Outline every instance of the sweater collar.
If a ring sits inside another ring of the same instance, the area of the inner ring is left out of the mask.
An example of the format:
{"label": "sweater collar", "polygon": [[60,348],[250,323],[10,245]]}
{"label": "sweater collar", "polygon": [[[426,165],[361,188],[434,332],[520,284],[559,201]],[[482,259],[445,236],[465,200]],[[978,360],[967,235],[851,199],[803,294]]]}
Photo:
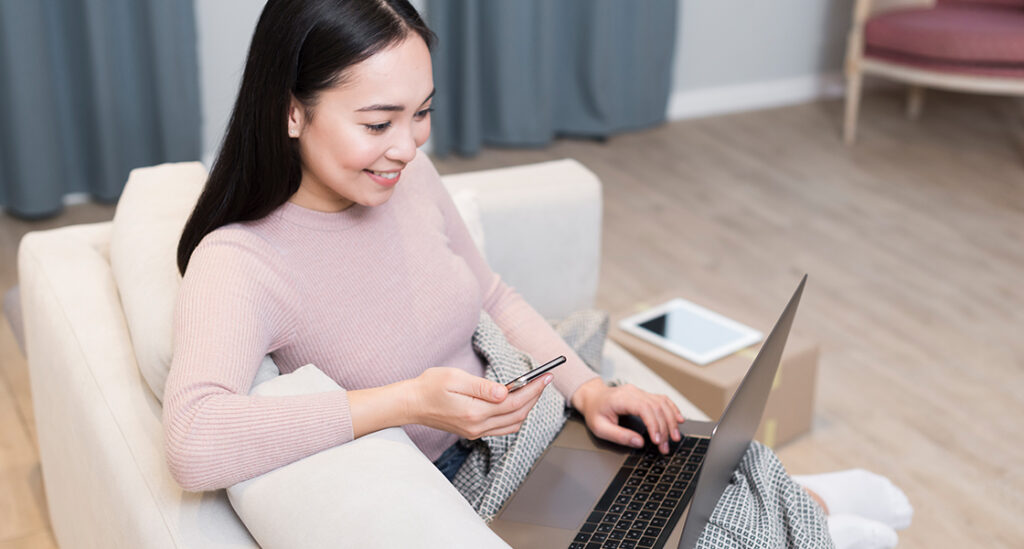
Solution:
{"label": "sweater collar", "polygon": [[283,205],[278,208],[278,215],[284,220],[291,223],[315,230],[330,231],[344,230],[358,225],[370,216],[373,209],[356,203],[339,212],[323,212],[306,208],[295,204],[287,200]]}

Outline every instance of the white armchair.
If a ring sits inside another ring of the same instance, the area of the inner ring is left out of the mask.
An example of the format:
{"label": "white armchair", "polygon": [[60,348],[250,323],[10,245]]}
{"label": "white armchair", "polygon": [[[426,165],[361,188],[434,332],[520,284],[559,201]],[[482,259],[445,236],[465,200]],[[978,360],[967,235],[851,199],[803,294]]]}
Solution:
{"label": "white armchair", "polygon": [[[26,350],[30,373],[44,484],[55,538],[64,547],[137,548],[233,548],[260,547],[230,505],[224,492],[185,493],[171,477],[164,459],[160,404],[139,371],[139,358],[147,350],[134,348],[126,310],[110,262],[114,221],[31,233],[23,239],[18,255]],[[595,175],[573,160],[561,161],[444,177],[448,189],[477,207],[485,241],[485,254],[493,267],[545,316],[556,318],[593,304],[599,269],[601,210],[600,184]],[[611,342],[606,349],[603,375],[627,380],[647,389],[671,395],[687,417],[707,418],[657,376]],[[130,185],[142,185],[172,165],[133,173]],[[179,227],[189,212],[181,210]],[[462,210],[465,218],[473,215],[470,208]],[[131,206],[122,199],[118,209]]]}

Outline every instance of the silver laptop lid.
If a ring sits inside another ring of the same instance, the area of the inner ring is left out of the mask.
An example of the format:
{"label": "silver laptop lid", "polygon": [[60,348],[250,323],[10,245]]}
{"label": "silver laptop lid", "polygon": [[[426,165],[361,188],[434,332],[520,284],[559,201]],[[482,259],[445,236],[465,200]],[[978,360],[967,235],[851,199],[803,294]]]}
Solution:
{"label": "silver laptop lid", "polygon": [[678,547],[684,549],[694,547],[742,457],[752,441],[760,422],[807,277],[806,273],[730,401],[716,427],[708,448],[683,529],[683,534]]}

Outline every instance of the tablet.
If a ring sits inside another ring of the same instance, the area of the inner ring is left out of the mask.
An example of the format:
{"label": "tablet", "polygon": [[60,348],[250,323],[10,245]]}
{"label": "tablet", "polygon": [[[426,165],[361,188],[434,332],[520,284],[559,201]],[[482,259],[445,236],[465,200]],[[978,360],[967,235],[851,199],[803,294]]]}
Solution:
{"label": "tablet", "polygon": [[761,341],[764,337],[760,332],[686,300],[678,298],[622,320],[619,325],[622,330],[678,355],[698,365],[704,365]]}

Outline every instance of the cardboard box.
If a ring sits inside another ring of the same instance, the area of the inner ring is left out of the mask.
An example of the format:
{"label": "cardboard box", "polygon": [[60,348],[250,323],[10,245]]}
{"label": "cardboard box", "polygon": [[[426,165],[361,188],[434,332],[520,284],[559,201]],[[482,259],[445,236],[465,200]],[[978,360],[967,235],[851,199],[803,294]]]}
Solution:
{"label": "cardboard box", "polygon": [[[610,337],[648,366],[714,420],[718,420],[759,350],[761,343],[749,347],[704,366],[697,365],[677,355],[618,329],[618,321],[637,312],[633,311],[612,318]],[[816,344],[791,332],[785,348],[756,438],[767,446],[775,448],[810,430],[813,416],[819,348]],[[737,317],[737,321],[752,325]],[[765,327],[764,332],[769,331],[770,327]]]}

